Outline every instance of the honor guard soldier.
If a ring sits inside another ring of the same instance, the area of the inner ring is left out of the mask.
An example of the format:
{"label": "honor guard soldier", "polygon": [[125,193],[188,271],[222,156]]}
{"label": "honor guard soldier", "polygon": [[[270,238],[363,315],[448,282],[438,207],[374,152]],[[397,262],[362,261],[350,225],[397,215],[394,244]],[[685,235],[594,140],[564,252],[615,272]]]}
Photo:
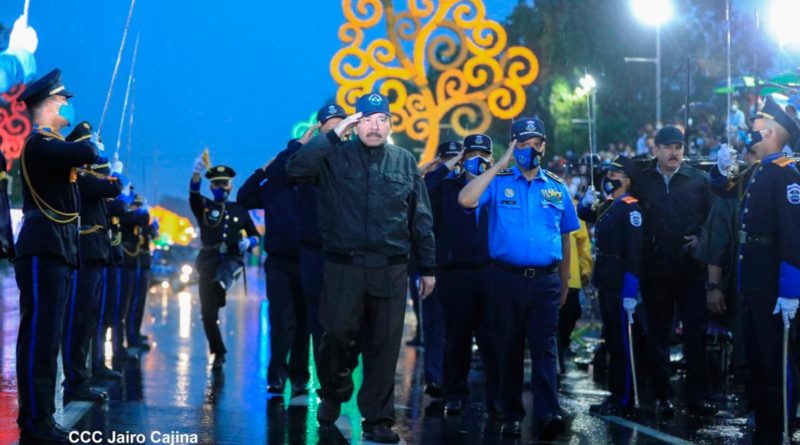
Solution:
{"label": "honor guard soldier", "polygon": [[59,426],[53,418],[57,365],[64,315],[74,269],[80,267],[79,244],[79,195],[77,185],[77,167],[95,162],[98,156],[97,146],[87,138],[76,142],[68,142],[58,131],[74,122],[75,110],[69,99],[73,96],[62,83],[60,70],[56,69],[26,87],[19,100],[24,101],[32,116],[34,129],[27,139],[20,155],[23,201],[23,221],[16,246],[15,272],[20,294],[20,318],[16,358],[19,405],[18,423],[22,431],[22,437],[37,442],[67,442],[68,432]]}
{"label": "honor guard soldier", "polygon": [[6,258],[12,260],[15,255],[11,216],[10,214],[9,191],[9,177],[7,171],[7,162],[5,157],[0,150],[0,258]]}
{"label": "honor guard soldier", "polygon": [[[134,288],[138,290],[133,296],[128,313],[128,321],[126,324],[128,345],[146,351],[150,350],[150,346],[147,337],[141,334],[141,330],[147,298],[149,294],[150,284],[150,271],[152,263],[152,254],[150,248],[151,240],[159,238],[159,224],[156,219],[151,222],[147,222],[142,226],[140,226],[140,247],[138,250],[138,256],[139,272],[137,285]],[[135,203],[141,206],[145,204],[140,195],[136,195]]]}
{"label": "honor guard soldier", "polygon": [[[66,309],[62,342],[62,362],[64,370],[64,400],[103,400],[108,396],[103,392],[93,390],[90,386],[91,370],[104,368],[88,367],[90,347],[97,330],[99,305],[103,283],[103,269],[110,256],[110,242],[106,214],[105,199],[117,197],[121,191],[121,185],[117,179],[96,173],[97,169],[108,168],[108,159],[104,159],[78,171],[77,183],[80,193],[80,238],[81,268],[73,271],[72,288]],[[90,137],[88,124],[82,122],[70,135],[66,140],[78,140]]]}
{"label": "honor guard soldier", "polygon": [[309,367],[309,333],[307,308],[303,293],[299,261],[297,201],[297,185],[290,182],[285,170],[286,162],[307,139],[302,138],[290,141],[285,149],[278,153],[277,157],[262,168],[257,169],[240,188],[237,194],[237,203],[247,209],[264,209],[265,225],[264,246],[267,256],[264,266],[266,274],[266,285],[270,326],[270,346],[271,354],[267,372],[267,393],[280,397],[284,392],[286,380],[291,380],[291,397],[308,393],[307,385],[310,378]]}
{"label": "honor guard soldier", "polygon": [[709,396],[708,373],[706,361],[706,334],[708,318],[705,302],[705,266],[692,256],[711,207],[711,195],[708,175],[684,162],[683,133],[677,127],[667,126],[656,133],[654,150],[655,160],[642,164],[631,162],[627,167],[634,186],[630,193],[638,199],[643,213],[643,248],[641,272],[641,291],[648,322],[648,339],[652,341],[653,369],[654,411],[657,415],[674,416],[673,389],[671,384],[670,343],[676,318],[682,322],[683,351],[686,362],[686,392],[687,413],[693,416],[708,417],[716,414],[719,410],[704,399]]}
{"label": "honor guard soldier", "polygon": [[602,189],[608,199],[598,205],[595,191],[590,186],[578,209],[578,216],[585,221],[594,224],[596,255],[592,282],[598,288],[602,322],[607,327],[605,340],[610,357],[609,387],[611,394],[603,403],[591,406],[589,411],[602,414],[618,414],[631,412],[634,407],[635,397],[633,383],[635,367],[631,361],[631,341],[627,325],[632,324],[638,297],[643,217],[637,199],[629,195],[631,180],[624,165],[619,158],[606,168],[606,174],[602,181]]}
{"label": "honor guard soldier", "polygon": [[[365,440],[397,444],[400,437],[391,429],[394,423],[394,380],[403,327],[409,254],[417,256],[421,277],[423,298],[429,295],[435,284],[435,250],[429,201],[415,158],[408,151],[386,142],[391,130],[391,117],[388,98],[373,92],[357,99],[356,113],[343,120],[331,131],[316,136],[289,160],[287,171],[292,178],[317,178],[319,185],[319,219],[325,255],[324,288],[320,305],[320,318],[324,331],[319,353],[318,371],[322,401],[317,412],[317,419],[322,426],[332,426],[340,415],[340,404],[350,399],[354,389],[351,372],[354,341],[361,331],[365,340],[361,346],[364,376],[358,399]],[[358,136],[355,140],[342,139],[353,126]]]}
{"label": "honor guard soldier", "polygon": [[137,352],[140,348],[139,337],[133,334],[133,316],[141,290],[142,280],[142,273],[141,251],[150,247],[145,246],[143,233],[149,225],[150,215],[148,211],[144,206],[144,201],[141,195],[133,193],[129,197],[130,203],[126,212],[121,221],[122,226],[123,266],[122,288],[123,312],[121,316],[126,343],[126,352],[115,353],[115,359],[122,359],[127,358],[134,359],[138,358]]}
{"label": "honor guard soldier", "polygon": [[207,169],[202,155],[195,160],[193,175],[191,179],[189,200],[191,209],[200,227],[202,246],[195,263],[195,267],[199,275],[199,290],[203,325],[213,359],[213,367],[219,370],[225,361],[226,350],[218,322],[220,308],[226,306],[226,294],[231,288],[235,280],[243,273],[244,263],[243,254],[258,244],[258,233],[248,211],[240,205],[227,200],[232,186],[231,180],[236,174],[232,168],[221,165],[210,168],[205,174],[210,183],[213,199],[206,198],[200,194],[201,174]]}
{"label": "honor guard soldier", "polygon": [[[495,341],[494,307],[489,298],[488,267],[489,263],[488,242],[488,212],[482,209],[467,213],[458,203],[458,195],[465,185],[485,172],[492,164],[492,139],[482,133],[466,136],[463,143],[445,143],[439,155],[442,165],[424,177],[433,210],[437,258],[437,290],[423,302],[425,308],[424,323],[430,324],[432,300],[438,305],[437,309],[444,314],[432,322],[444,327],[444,390],[446,401],[445,412],[448,416],[461,413],[467,407],[469,391],[468,376],[471,363],[473,335],[477,341],[485,375],[484,395],[486,410],[492,416],[501,411],[498,363]],[[425,332],[426,343],[433,330],[428,328]],[[427,362],[430,351],[426,344],[425,357]]]}
{"label": "honor guard soldier", "polygon": [[[570,258],[570,233],[580,227],[572,199],[563,180],[540,166],[547,145],[543,122],[534,118],[522,118],[513,123],[511,131],[512,142],[499,163],[468,183],[459,194],[459,203],[466,208],[477,208],[489,214],[489,251],[492,262],[490,281],[491,298],[496,308],[497,340],[499,351],[504,420],[501,430],[507,436],[520,436],[520,423],[525,413],[522,402],[525,341],[527,337],[531,360],[534,418],[539,425],[542,438],[551,438],[565,431],[565,426],[557,394],[557,354],[556,339],[559,309],[567,298]],[[506,169],[513,158],[517,162],[514,168]]]}
{"label": "honor guard soldier", "polygon": [[[751,391],[756,423],[754,444],[780,444],[783,431],[791,438],[798,399],[798,359],[797,346],[794,341],[782,345],[782,337],[796,313],[800,296],[800,178],[797,163],[782,153],[783,147],[798,137],[800,132],[797,122],[768,96],[764,106],[752,119],[752,128],[746,135],[745,141],[748,149],[753,149],[762,160],[737,179],[745,188],[739,211],[740,225],[738,245],[739,291],[743,294],[745,343],[752,386]],[[711,172],[717,177],[727,174],[731,160],[730,154],[721,158],[728,159]],[[735,181],[722,192],[735,195],[738,189]],[[787,385],[787,399],[783,399],[783,384]]]}

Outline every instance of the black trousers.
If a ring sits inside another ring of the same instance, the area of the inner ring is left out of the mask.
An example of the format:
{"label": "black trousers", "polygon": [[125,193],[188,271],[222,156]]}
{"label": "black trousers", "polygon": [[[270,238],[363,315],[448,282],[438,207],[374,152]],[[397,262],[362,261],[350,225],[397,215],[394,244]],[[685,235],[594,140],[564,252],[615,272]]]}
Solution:
{"label": "black trousers", "polygon": [[128,319],[126,324],[127,332],[128,344],[139,344],[142,340],[141,329],[147,297],[150,285],[150,271],[149,267],[143,266],[138,267],[138,275],[128,313]]}
{"label": "black trousers", "polygon": [[690,406],[696,406],[702,403],[708,394],[708,371],[705,351],[707,323],[707,313],[703,274],[692,274],[687,276],[646,275],[642,281],[641,291],[647,314],[652,370],[654,395],[658,399],[668,399],[673,397],[673,390],[670,384],[671,369],[669,355],[670,341],[674,328],[675,309],[683,325],[683,349],[687,370],[686,386],[687,402]]}
{"label": "black trousers", "polygon": [[319,362],[318,354],[323,330],[319,320],[319,307],[322,290],[324,257],[320,250],[306,247],[301,247],[300,254],[300,268],[301,282],[307,307],[307,321],[313,344],[314,362]]}
{"label": "black trousers", "polygon": [[521,421],[525,414],[522,401],[524,374],[524,355],[526,338],[531,358],[531,377],[533,396],[533,412],[535,420],[540,422],[549,416],[561,414],[557,391],[557,336],[561,281],[557,273],[528,278],[517,272],[513,272],[494,265],[491,269],[491,298],[496,308],[497,337],[499,356],[504,418],[508,421]]}
{"label": "black trousers", "polygon": [[362,341],[360,345],[363,368],[363,383],[358,395],[359,410],[368,425],[383,421],[394,422],[394,378],[402,336],[408,278],[406,264],[369,268],[342,264],[326,261],[324,267],[324,289],[320,305],[320,318],[324,331],[319,353],[318,371],[321,387],[318,394],[324,399],[340,402],[349,400],[354,390],[351,365],[354,359],[355,341],[360,331]]}
{"label": "black trousers", "polygon": [[[634,407],[633,376],[629,349],[628,322],[627,315],[622,304],[621,289],[606,289],[600,288],[599,292],[602,296],[602,319],[607,328],[605,340],[607,349],[610,356],[609,373],[609,390],[617,405],[625,408]],[[634,333],[634,327],[638,328],[640,324],[635,321],[630,331]]]}
{"label": "black trousers", "polygon": [[65,391],[73,391],[88,389],[91,376],[90,369],[87,365],[91,346],[96,335],[98,318],[97,308],[99,303],[102,284],[103,270],[103,263],[86,261],[79,270],[73,271],[72,287],[65,314],[62,337],[62,361],[64,372],[64,385]]}
{"label": "black trousers", "polygon": [[270,339],[271,355],[268,367],[267,379],[270,384],[281,386],[290,378],[293,384],[306,384],[310,378],[309,367],[309,331],[306,301],[304,297],[299,264],[298,260],[268,257],[265,263],[267,298],[269,302]]}
{"label": "black trousers", "polygon": [[218,323],[221,304],[225,301],[225,291],[216,279],[216,269],[198,269],[199,279],[199,293],[201,309],[201,314],[204,331],[209,345],[209,349],[212,354],[225,354],[227,351],[224,344]]}
{"label": "black trousers", "polygon": [[[140,291],[141,275],[141,267],[137,265],[135,266],[124,266],[122,269],[122,293],[121,297],[120,326],[125,335],[127,347],[132,347],[139,343],[140,339],[131,335],[133,330],[130,325],[134,317],[130,316],[137,304],[135,300]],[[117,354],[116,343],[115,345],[115,356]]]}
{"label": "black trousers", "polygon": [[122,296],[122,268],[118,266],[104,266],[102,274],[101,295],[99,300],[98,309],[98,321],[96,334],[94,339],[93,352],[93,367],[97,368],[105,362],[105,348],[106,334],[111,328],[111,341],[113,348],[115,354],[122,349],[122,343],[124,336],[120,330],[121,324],[119,320],[121,296]]}
{"label": "black trousers", "polygon": [[484,267],[440,269],[437,275],[436,291],[441,299],[445,318],[445,346],[444,359],[445,393],[448,401],[455,400],[468,401],[468,377],[472,355],[472,341],[474,336],[477,341],[485,375],[485,405],[498,408],[501,403],[494,309],[489,293],[488,268]]}
{"label": "black trousers", "polygon": [[772,314],[778,295],[764,292],[744,293],[744,331],[749,370],[751,377],[752,389],[749,393],[751,397],[751,404],[755,411],[756,429],[753,443],[780,444],[783,427],[782,367],[787,366],[789,429],[791,435],[793,419],[795,419],[798,396],[798,365],[800,359],[794,335],[790,334],[790,339],[786,364],[782,363],[782,346],[783,324],[781,316]]}
{"label": "black trousers", "polygon": [[571,342],[570,338],[577,322],[582,317],[582,310],[579,297],[580,289],[570,288],[568,292],[567,299],[564,305],[559,311],[559,318],[558,327],[559,331],[558,340],[558,351],[559,369],[564,373],[565,367],[564,355]]}
{"label": "black trousers", "polygon": [[17,422],[20,427],[34,428],[45,425],[55,411],[54,399],[57,370],[57,357],[60,345],[64,315],[72,279],[72,268],[68,266],[64,260],[53,256],[27,256],[14,260],[15,275],[20,294],[20,319],[16,350],[16,368],[18,391],[19,409]]}

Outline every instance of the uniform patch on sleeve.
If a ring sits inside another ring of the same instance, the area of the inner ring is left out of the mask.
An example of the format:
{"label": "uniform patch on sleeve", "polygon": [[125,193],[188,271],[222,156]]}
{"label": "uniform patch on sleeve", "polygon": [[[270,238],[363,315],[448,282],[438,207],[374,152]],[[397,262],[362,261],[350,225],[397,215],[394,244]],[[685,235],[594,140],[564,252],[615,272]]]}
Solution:
{"label": "uniform patch on sleeve", "polygon": [[796,205],[800,204],[800,184],[795,183],[787,185],[787,199],[790,204]]}
{"label": "uniform patch on sleeve", "polygon": [[642,224],[642,216],[640,212],[638,211],[631,211],[629,215],[631,225],[635,227],[640,227]]}

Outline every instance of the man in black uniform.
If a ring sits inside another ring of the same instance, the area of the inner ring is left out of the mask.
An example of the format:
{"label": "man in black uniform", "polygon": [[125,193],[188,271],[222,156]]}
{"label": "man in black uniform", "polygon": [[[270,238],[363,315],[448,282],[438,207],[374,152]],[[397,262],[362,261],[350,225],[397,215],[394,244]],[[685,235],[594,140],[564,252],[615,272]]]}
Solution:
{"label": "man in black uniform", "polygon": [[[414,157],[405,149],[386,143],[392,126],[388,98],[372,92],[358,99],[356,105],[357,113],[346,118],[331,131],[317,136],[299,150],[287,165],[288,175],[298,178],[318,177],[320,194],[319,217],[326,261],[324,267],[324,290],[320,306],[320,320],[325,331],[320,348],[318,370],[321,386],[319,393],[322,398],[317,417],[321,425],[332,425],[340,415],[340,404],[351,398],[353,388],[351,369],[353,340],[363,330],[362,351],[364,378],[358,397],[365,439],[390,443],[398,443],[399,437],[390,429],[394,423],[394,377],[401,340],[407,283],[407,266],[409,254],[417,256],[421,278],[423,299],[433,290],[435,257],[430,204]],[[342,140],[345,131],[355,125],[357,140]]]}
{"label": "man in black uniform", "polygon": [[643,210],[642,294],[648,318],[649,337],[653,343],[653,379],[656,402],[654,409],[657,414],[670,416],[674,414],[673,391],[670,381],[671,370],[669,359],[670,338],[673,332],[676,306],[683,328],[683,348],[687,369],[686,389],[688,414],[700,416],[714,416],[718,409],[704,400],[708,395],[707,370],[705,352],[707,313],[705,305],[705,269],[703,264],[693,258],[692,254],[711,206],[709,182],[707,174],[683,162],[683,133],[676,127],[666,126],[656,134],[655,159],[641,167],[632,162],[628,170],[634,185],[632,195],[638,199]]}
{"label": "man in black uniform", "polygon": [[201,155],[195,160],[193,176],[191,180],[189,201],[191,209],[200,227],[202,246],[195,265],[199,275],[199,289],[203,326],[209,343],[210,351],[214,356],[213,367],[219,369],[224,364],[226,351],[218,323],[219,309],[225,306],[226,293],[244,270],[243,254],[258,244],[258,232],[247,210],[238,204],[227,200],[232,186],[231,180],[235,175],[235,171],[229,167],[221,165],[210,168],[204,176],[209,179],[213,200],[200,195],[201,173],[207,169]]}
{"label": "man in black uniform", "polygon": [[[738,240],[739,291],[743,294],[744,312],[744,332],[752,387],[750,392],[756,420],[754,444],[779,444],[785,427],[791,438],[798,399],[798,366],[800,362],[795,341],[789,341],[787,363],[783,363],[782,334],[796,314],[800,291],[800,176],[796,162],[782,154],[783,147],[800,135],[800,126],[768,96],[764,106],[753,118],[753,125],[745,139],[748,148],[755,150],[761,161],[738,179],[745,187],[739,214],[741,224]],[[735,182],[728,187],[721,187],[722,196],[735,196],[739,188]],[[785,366],[787,374],[787,407],[783,406],[782,374]],[[711,172],[718,179],[727,172],[729,165],[721,165]],[[784,411],[790,422],[784,426]]]}
{"label": "man in black uniform", "polygon": [[[133,297],[128,314],[128,321],[126,324],[127,331],[126,335],[129,347],[135,347],[145,351],[149,351],[150,347],[147,337],[141,334],[141,327],[143,320],[147,297],[149,293],[150,283],[150,272],[152,261],[152,255],[150,249],[151,240],[158,238],[159,234],[159,225],[156,219],[151,224],[148,220],[140,229],[140,235],[141,239],[138,255],[139,272],[137,285],[135,287],[138,291]],[[136,195],[139,200],[134,202],[144,207],[144,203],[140,195]]]}
{"label": "man in black uniform", "polygon": [[[472,340],[474,335],[477,340],[485,377],[485,399],[486,411],[495,416],[501,411],[497,349],[494,341],[493,310],[488,287],[488,213],[482,210],[466,211],[458,204],[458,195],[465,185],[492,165],[492,142],[488,135],[476,134],[467,137],[452,150],[440,154],[444,164],[424,177],[433,210],[437,260],[437,287],[434,294],[423,302],[426,308],[424,323],[428,323],[430,316],[429,301],[438,299],[442,309],[445,329],[444,370],[445,412],[449,415],[461,414],[468,402],[468,375],[472,359]],[[429,333],[426,329],[425,338],[427,344]],[[426,362],[429,351],[426,345]]]}
{"label": "man in black uniform", "polygon": [[72,124],[75,110],[69,102],[72,95],[61,82],[61,71],[56,69],[28,86],[19,99],[25,102],[36,126],[25,143],[20,159],[22,179],[24,221],[16,245],[15,274],[20,293],[20,322],[17,343],[16,358],[19,405],[18,424],[22,430],[22,437],[37,442],[67,442],[67,432],[53,420],[57,361],[65,309],[73,270],[79,266],[78,212],[79,204],[76,167],[95,162],[99,154],[94,143],[87,139],[76,142],[66,142],[59,132],[61,128]]}
{"label": "man in black uniform", "polygon": [[639,274],[643,218],[637,199],[628,194],[631,183],[623,158],[619,158],[607,167],[607,172],[602,182],[602,187],[608,198],[598,206],[593,188],[588,190],[578,209],[579,217],[589,223],[593,223],[596,245],[596,259],[593,275],[593,283],[598,289],[602,320],[605,328],[607,349],[611,356],[609,379],[610,396],[601,404],[591,406],[589,411],[604,414],[613,414],[629,412],[634,408],[634,395],[632,385],[634,371],[629,353],[630,343],[628,324],[632,323],[639,290]]}
{"label": "man in black uniform", "polygon": [[[110,255],[110,247],[104,199],[116,197],[121,191],[121,186],[117,179],[95,173],[93,169],[103,165],[108,166],[107,160],[87,169],[79,169],[77,182],[80,193],[80,235],[81,269],[73,271],[72,290],[67,304],[62,339],[62,362],[64,370],[64,400],[103,400],[108,396],[103,392],[93,390],[90,386],[90,369],[87,365],[92,338],[96,333],[100,295],[102,288],[103,268]],[[91,137],[88,130],[75,136],[75,131],[66,139]],[[76,130],[87,127],[78,126]]]}
{"label": "man in black uniform", "polygon": [[9,179],[7,171],[7,162],[5,157],[0,150],[0,258],[4,258],[13,259],[15,255],[10,209],[8,188],[9,184]]}
{"label": "man in black uniform", "polygon": [[129,349],[140,347],[140,337],[136,335],[133,327],[135,310],[141,291],[142,279],[142,260],[141,253],[143,249],[150,249],[145,243],[144,233],[149,226],[150,214],[144,206],[144,199],[138,194],[133,194],[129,207],[121,221],[122,229],[123,264],[122,285],[122,310],[121,319],[128,349],[115,351],[115,359],[124,359],[129,358],[134,359],[139,356]]}
{"label": "man in black uniform", "polygon": [[237,203],[247,209],[264,209],[265,225],[264,248],[268,255],[264,265],[266,273],[266,285],[270,326],[270,345],[271,355],[267,373],[268,393],[279,396],[283,394],[287,379],[292,381],[292,397],[307,393],[307,385],[310,378],[309,367],[309,334],[307,308],[303,293],[299,265],[298,220],[296,209],[296,185],[290,183],[285,171],[286,160],[308,139],[290,140],[286,149],[280,152],[275,159],[253,173],[240,188],[237,195]]}

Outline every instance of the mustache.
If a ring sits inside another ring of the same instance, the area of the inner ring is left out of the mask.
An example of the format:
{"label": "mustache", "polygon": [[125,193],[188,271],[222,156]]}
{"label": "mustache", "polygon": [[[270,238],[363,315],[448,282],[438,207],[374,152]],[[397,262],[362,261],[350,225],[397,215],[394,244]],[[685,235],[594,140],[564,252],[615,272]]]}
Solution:
{"label": "mustache", "polygon": [[370,133],[367,133],[366,137],[375,137],[380,138],[384,136],[378,133],[372,132],[368,132]]}

